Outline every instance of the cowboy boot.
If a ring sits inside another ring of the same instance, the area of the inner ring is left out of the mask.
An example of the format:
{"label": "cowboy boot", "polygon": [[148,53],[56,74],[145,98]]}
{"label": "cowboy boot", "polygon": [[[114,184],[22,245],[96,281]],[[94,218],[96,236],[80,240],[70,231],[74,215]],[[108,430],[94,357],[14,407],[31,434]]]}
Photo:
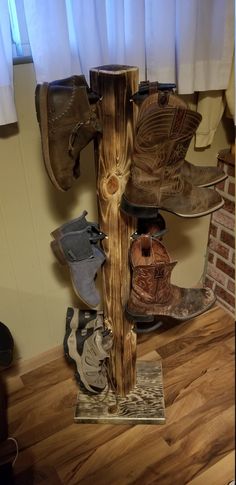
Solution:
{"label": "cowboy boot", "polygon": [[77,296],[88,306],[94,308],[100,303],[100,296],[95,284],[95,279],[98,271],[106,260],[106,256],[102,249],[95,244],[91,244],[89,234],[86,227],[84,230],[72,232],[68,232],[55,240],[51,242],[51,248],[58,261],[62,264],[67,264],[69,268],[73,288]]}
{"label": "cowboy boot", "polygon": [[127,317],[134,322],[153,322],[155,318],[170,317],[179,321],[183,321],[188,320],[204,312],[210,308],[216,300],[213,291],[208,288],[181,288],[171,283],[171,273],[177,262],[170,260],[170,257],[165,247],[158,239],[154,239],[148,235],[143,235],[132,242],[130,253],[130,261],[133,269],[132,280],[132,287],[129,299],[126,308]]}
{"label": "cowboy boot", "polygon": [[[219,167],[205,166],[196,166],[186,160],[185,159],[182,168],[182,175],[185,180],[194,186],[203,187],[208,187],[219,183],[227,178],[227,174]],[[144,100],[150,95],[155,93],[159,91],[174,92],[173,90],[176,86],[173,84],[163,84],[156,82],[143,81],[139,83],[139,91],[132,96],[132,100],[139,106],[141,105]]]}
{"label": "cowboy boot", "polygon": [[81,86],[75,76],[68,83],[68,79],[62,80],[61,84],[54,84],[60,82],[44,83],[36,87],[36,108],[41,134],[43,156],[46,170],[51,181],[56,188],[63,191],[70,189],[75,179],[79,177],[80,173],[79,161],[80,151],[99,133],[101,133],[101,127],[96,114],[96,103],[90,105],[87,92],[87,82],[85,86],[80,78]]}
{"label": "cowboy boot", "polygon": [[185,180],[195,186],[202,187],[207,187],[218,184],[220,182],[226,179],[228,176],[220,167],[204,166],[196,166],[185,160],[182,169],[182,175]]}
{"label": "cowboy boot", "polygon": [[141,106],[138,116],[134,141],[134,150],[130,176],[121,200],[121,210],[140,218],[155,217],[159,208],[183,217],[199,217],[210,213],[222,207],[224,202],[220,195],[211,189],[194,187],[185,180],[182,175],[182,168],[188,147],[201,119],[201,115],[188,109],[186,104],[176,96],[170,93],[160,92],[148,96]]}

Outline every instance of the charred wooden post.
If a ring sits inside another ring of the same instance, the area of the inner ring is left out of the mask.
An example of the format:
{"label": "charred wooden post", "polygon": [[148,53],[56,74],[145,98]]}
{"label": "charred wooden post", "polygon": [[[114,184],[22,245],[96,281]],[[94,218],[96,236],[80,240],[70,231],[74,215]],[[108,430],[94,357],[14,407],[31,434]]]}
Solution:
{"label": "charred wooden post", "polygon": [[130,322],[125,319],[124,308],[130,292],[130,277],[129,258],[130,236],[135,230],[134,219],[121,213],[119,208],[120,200],[128,178],[133,146],[133,130],[136,113],[135,105],[131,101],[131,95],[138,89],[138,68],[134,67],[118,65],[109,65],[90,69],[90,85],[93,91],[100,94],[101,98],[99,109],[99,114],[102,125],[103,132],[95,148],[95,154],[97,174],[97,194],[100,229],[107,234],[108,238],[103,240],[103,247],[107,256],[107,260],[102,270],[103,293],[104,303],[104,314],[114,333],[114,343],[111,362],[112,379],[117,391],[121,396],[125,396],[136,384],[136,337]]}

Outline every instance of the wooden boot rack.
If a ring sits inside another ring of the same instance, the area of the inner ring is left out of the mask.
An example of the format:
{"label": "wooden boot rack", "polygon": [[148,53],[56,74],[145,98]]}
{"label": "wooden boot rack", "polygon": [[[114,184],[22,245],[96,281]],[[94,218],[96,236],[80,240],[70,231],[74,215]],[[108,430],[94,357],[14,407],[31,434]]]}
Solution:
{"label": "wooden boot rack", "polygon": [[76,409],[75,422],[150,423],[164,423],[164,405],[162,383],[162,372],[160,362],[136,362],[136,335],[132,328],[132,323],[126,319],[124,309],[129,296],[130,287],[129,249],[131,241],[131,235],[135,232],[137,221],[121,212],[119,208],[120,199],[128,179],[133,147],[133,129],[138,111],[130,96],[138,90],[138,67],[115,65],[108,65],[90,69],[90,84],[92,91],[100,94],[99,113],[103,131],[102,135],[95,143],[95,156],[97,183],[97,196],[99,223],[102,231],[107,234],[107,238],[102,243],[107,259],[102,269],[103,299],[103,310],[107,325],[112,329],[114,336],[114,344],[111,358],[109,375],[113,385],[107,395],[87,396],[80,392]]}

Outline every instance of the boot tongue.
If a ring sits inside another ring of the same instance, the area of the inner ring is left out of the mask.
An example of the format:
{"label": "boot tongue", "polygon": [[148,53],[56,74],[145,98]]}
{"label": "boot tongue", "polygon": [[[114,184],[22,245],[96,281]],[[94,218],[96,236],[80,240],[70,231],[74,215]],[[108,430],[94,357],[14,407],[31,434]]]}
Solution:
{"label": "boot tongue", "polygon": [[99,328],[96,332],[95,339],[96,345],[99,351],[100,355],[100,360],[109,356],[108,352],[111,350],[113,343],[113,338],[111,334],[111,333],[107,335],[103,336],[104,331],[101,331]]}

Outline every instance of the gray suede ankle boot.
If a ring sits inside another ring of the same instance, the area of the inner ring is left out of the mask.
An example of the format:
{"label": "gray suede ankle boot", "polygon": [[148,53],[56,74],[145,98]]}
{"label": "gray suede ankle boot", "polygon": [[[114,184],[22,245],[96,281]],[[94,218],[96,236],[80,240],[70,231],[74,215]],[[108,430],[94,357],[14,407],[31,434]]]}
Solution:
{"label": "gray suede ankle boot", "polygon": [[61,264],[67,264],[69,267],[73,288],[78,297],[88,306],[94,308],[100,303],[100,296],[95,284],[95,279],[97,272],[105,261],[106,257],[102,249],[95,244],[91,244],[87,227],[84,230],[67,233],[60,237],[56,240],[51,242],[51,247],[55,255]]}
{"label": "gray suede ankle boot", "polygon": [[86,216],[88,214],[85,209],[80,216],[65,223],[58,228],[51,232],[51,236],[56,239],[61,238],[62,236],[71,232],[81,231],[86,229],[89,235],[89,239],[91,243],[96,243],[100,240],[104,239],[106,235],[101,230],[100,232],[99,224],[95,222],[87,221]]}

